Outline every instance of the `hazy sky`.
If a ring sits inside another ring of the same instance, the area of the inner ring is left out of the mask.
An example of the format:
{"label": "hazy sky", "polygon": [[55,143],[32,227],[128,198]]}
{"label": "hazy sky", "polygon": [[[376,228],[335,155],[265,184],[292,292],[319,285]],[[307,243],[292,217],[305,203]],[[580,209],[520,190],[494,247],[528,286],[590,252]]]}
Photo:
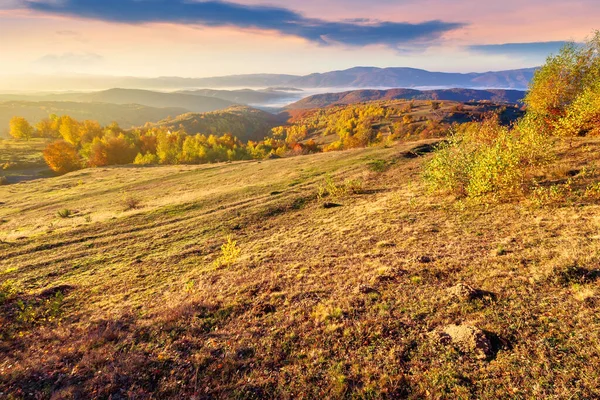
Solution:
{"label": "hazy sky", "polygon": [[7,75],[29,73],[75,73],[139,76],[179,76],[194,77],[265,72],[303,74],[361,66],[409,66],[438,71],[456,71],[465,72],[509,69],[539,65],[549,53],[554,52],[567,40],[581,41],[600,26],[600,3],[596,0],[502,0],[291,0],[285,1],[238,0],[234,2],[183,0],[0,0],[0,74]]}

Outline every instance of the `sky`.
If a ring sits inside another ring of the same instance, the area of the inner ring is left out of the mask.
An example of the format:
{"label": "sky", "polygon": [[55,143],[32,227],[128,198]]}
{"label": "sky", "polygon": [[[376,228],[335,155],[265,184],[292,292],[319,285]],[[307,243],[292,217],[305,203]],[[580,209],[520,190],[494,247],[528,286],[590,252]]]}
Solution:
{"label": "sky", "polygon": [[0,77],[29,74],[82,74],[153,77],[160,76],[205,77],[235,74],[270,73],[305,74],[350,68],[355,66],[410,67],[449,72],[477,72],[539,66],[550,53],[556,53],[565,41],[582,41],[600,27],[600,3],[596,0],[367,0],[238,0],[234,2],[187,0],[0,0]]}

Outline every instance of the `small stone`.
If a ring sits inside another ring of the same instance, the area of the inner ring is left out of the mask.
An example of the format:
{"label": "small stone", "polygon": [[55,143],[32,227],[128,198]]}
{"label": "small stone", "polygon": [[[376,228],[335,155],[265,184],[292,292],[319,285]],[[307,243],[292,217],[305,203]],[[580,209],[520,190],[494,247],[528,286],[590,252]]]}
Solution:
{"label": "small stone", "polygon": [[416,260],[417,260],[417,262],[425,264],[427,263],[431,263],[433,260],[430,256],[424,255],[420,255],[422,256],[418,256]]}
{"label": "small stone", "polygon": [[477,297],[479,291],[464,283],[460,283],[446,290],[448,294],[452,299],[462,301],[466,301],[471,300]]}
{"label": "small stone", "polygon": [[379,294],[379,292],[374,288],[368,285],[362,284],[358,286],[357,285],[356,292],[359,293],[366,294],[370,294],[374,293]]}
{"label": "small stone", "polygon": [[472,325],[449,325],[436,332],[440,343],[444,345],[452,345],[459,350],[465,353],[469,353],[473,354],[479,359],[485,359],[492,355],[492,346],[490,340],[482,330]]}

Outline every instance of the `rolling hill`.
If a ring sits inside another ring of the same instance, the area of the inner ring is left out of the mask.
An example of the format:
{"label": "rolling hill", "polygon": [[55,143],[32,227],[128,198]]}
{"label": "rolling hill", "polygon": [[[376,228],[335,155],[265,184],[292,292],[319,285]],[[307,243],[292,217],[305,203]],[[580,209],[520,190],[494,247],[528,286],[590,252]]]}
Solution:
{"label": "rolling hill", "polygon": [[180,91],[179,93],[191,95],[201,96],[221,99],[233,102],[239,104],[255,105],[258,104],[267,104],[274,101],[281,101],[290,98],[297,98],[302,91],[294,90],[292,95],[286,90],[282,89],[280,90],[275,89],[255,90],[250,89],[230,90],[200,89],[188,90]]}
{"label": "rolling hill", "polygon": [[210,134],[221,135],[227,133],[231,133],[239,139],[243,141],[252,140],[261,140],[269,133],[270,129],[284,122],[281,118],[272,114],[252,108],[243,106],[234,106],[223,110],[204,113],[189,113],[181,115],[173,119],[159,121],[156,125],[174,130],[184,128],[188,134]]}
{"label": "rolling hill", "polygon": [[391,89],[389,90],[357,90],[338,93],[333,93],[321,94],[310,96],[287,106],[286,109],[308,109],[325,107],[336,104],[345,105],[380,100],[439,100],[465,102],[476,101],[490,101],[496,103],[506,103],[515,104],[522,100],[525,95],[525,91],[509,90],[494,90],[452,89],[430,90],[423,91],[411,89]]}
{"label": "rolling hill", "polygon": [[119,104],[138,104],[143,106],[164,108],[169,107],[182,108],[188,111],[197,112],[207,112],[226,108],[236,103],[218,98],[180,93],[170,93],[145,90],[113,88],[108,90],[84,93],[60,93],[31,95],[23,94],[8,94],[0,95],[0,100],[8,101],[12,100],[29,101],[57,101],[106,103]]}
{"label": "rolling hill", "polygon": [[68,115],[79,120],[91,119],[96,120],[104,126],[115,121],[124,128],[129,128],[142,125],[148,122],[156,122],[169,116],[176,116],[190,111],[183,108],[171,107],[167,108],[153,107],[135,104],[115,104],[91,102],[49,101],[40,102],[24,101],[9,101],[0,103],[0,135],[6,136],[8,132],[8,126],[10,119],[14,116],[24,116],[32,125],[51,114],[62,115]]}
{"label": "rolling hill", "polygon": [[86,94],[79,97],[77,101],[87,101],[102,102],[120,104],[140,104],[153,107],[177,107],[184,108],[193,112],[207,112],[227,108],[235,103],[223,99],[178,93],[164,93],[145,90],[123,89],[111,89],[105,91]]}

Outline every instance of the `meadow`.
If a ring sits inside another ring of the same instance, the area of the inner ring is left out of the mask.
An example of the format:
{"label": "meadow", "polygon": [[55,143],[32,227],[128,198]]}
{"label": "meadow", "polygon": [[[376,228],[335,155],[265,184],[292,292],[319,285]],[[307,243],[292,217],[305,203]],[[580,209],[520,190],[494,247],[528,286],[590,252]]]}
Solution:
{"label": "meadow", "polygon": [[[163,398],[167,397],[224,398],[592,398],[600,395],[597,281],[600,243],[597,201],[575,194],[595,179],[599,140],[585,137],[561,149],[560,159],[545,169],[541,182],[563,184],[570,180],[571,191],[547,205],[533,198],[520,198],[491,205],[430,194],[420,178],[432,140],[279,159],[196,166],[114,167],[88,169],[53,178],[0,187],[0,300],[2,304],[0,379],[1,394],[8,398]],[[482,354],[438,340],[436,332],[451,325],[476,327],[489,339],[490,348]]]}

